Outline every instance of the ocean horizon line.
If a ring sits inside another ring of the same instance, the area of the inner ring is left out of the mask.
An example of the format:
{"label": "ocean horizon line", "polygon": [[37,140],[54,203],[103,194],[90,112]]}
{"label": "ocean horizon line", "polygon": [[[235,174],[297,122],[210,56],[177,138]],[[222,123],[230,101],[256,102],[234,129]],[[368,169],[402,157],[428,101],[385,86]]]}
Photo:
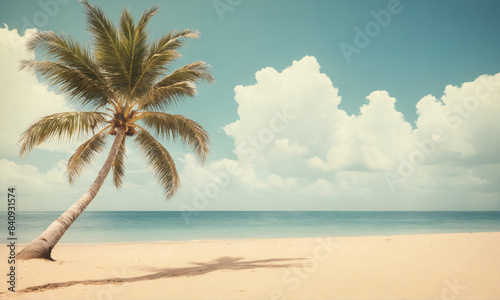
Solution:
{"label": "ocean horizon line", "polygon": [[[75,222],[64,236],[61,242],[68,243],[132,242],[184,240],[245,239],[280,238],[295,238],[325,236],[376,236],[410,234],[484,232],[500,232],[500,211],[196,211],[85,211]],[[62,213],[57,211],[27,212],[17,212],[16,229],[20,243],[28,242],[40,234],[43,229],[48,227]]]}

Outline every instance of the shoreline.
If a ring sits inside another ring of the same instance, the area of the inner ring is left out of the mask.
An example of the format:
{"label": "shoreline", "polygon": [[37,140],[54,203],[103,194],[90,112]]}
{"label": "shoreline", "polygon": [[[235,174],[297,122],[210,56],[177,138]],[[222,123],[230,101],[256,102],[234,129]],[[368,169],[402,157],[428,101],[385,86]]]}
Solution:
{"label": "shoreline", "polygon": [[[295,240],[306,239],[329,238],[351,238],[374,237],[383,237],[406,236],[435,235],[458,235],[465,234],[500,233],[500,231],[473,231],[469,232],[455,232],[421,233],[408,234],[408,233],[397,234],[371,235],[350,235],[328,236],[299,237],[274,237],[252,238],[237,238],[207,239],[185,240],[168,240],[146,241],[115,242],[107,242],[85,243],[71,243],[59,242],[56,247],[60,245],[76,246],[79,245],[91,246],[100,245],[119,245],[142,244],[172,243],[191,242],[215,242],[238,241],[250,241],[273,240]],[[17,244],[20,248],[28,244],[27,243]]]}
{"label": "shoreline", "polygon": [[[53,251],[54,262],[40,260],[18,261],[17,291],[32,287],[29,292],[1,294],[10,299],[232,299],[454,299],[500,299],[500,259],[500,232],[467,233],[303,238],[184,241],[171,241],[136,243],[84,244],[59,244]],[[2,258],[1,270],[7,270],[6,260]],[[3,282],[1,292],[7,290]]]}

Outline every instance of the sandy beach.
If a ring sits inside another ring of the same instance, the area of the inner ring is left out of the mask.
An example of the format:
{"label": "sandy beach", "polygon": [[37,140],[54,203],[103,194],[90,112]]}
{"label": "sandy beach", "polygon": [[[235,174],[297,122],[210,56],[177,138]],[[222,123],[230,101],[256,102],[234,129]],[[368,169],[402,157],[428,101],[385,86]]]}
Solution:
{"label": "sandy beach", "polygon": [[[53,252],[54,262],[35,260],[17,262],[17,293],[7,292],[6,280],[2,280],[2,293],[0,298],[17,299],[500,299],[500,232],[487,233],[436,234],[428,235],[354,237],[246,240],[193,241],[132,244],[58,245]],[[7,247],[2,248],[2,273],[7,273]]]}

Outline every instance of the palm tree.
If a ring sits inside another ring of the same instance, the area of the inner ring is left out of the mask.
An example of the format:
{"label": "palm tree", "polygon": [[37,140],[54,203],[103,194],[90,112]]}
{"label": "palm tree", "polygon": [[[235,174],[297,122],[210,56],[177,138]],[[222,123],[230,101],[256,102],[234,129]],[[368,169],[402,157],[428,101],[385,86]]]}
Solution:
{"label": "palm tree", "polygon": [[71,184],[104,149],[108,136],[114,136],[110,151],[97,177],[87,192],[42,233],[17,254],[18,259],[42,258],[52,260],[51,252],[65,232],[96,196],[109,172],[113,169],[113,183],[119,189],[124,175],[124,166],[126,151],[126,140],[131,139],[146,157],[147,164],[164,190],[166,198],[172,197],[179,186],[179,178],[172,156],[153,135],[169,139],[180,139],[191,147],[203,163],[208,154],[209,135],[199,124],[181,115],[170,114],[163,112],[186,96],[193,97],[196,93],[196,83],[201,80],[213,82],[208,65],[203,62],[193,62],[170,73],[169,64],[181,56],[177,50],[182,47],[186,38],[198,38],[198,33],[192,30],[172,31],[153,42],[149,41],[147,25],[153,15],[157,13],[159,7],[155,6],[145,11],[136,25],[129,10],[124,8],[117,27],[107,18],[100,7],[89,4],[87,0],[81,0],[86,10],[88,31],[92,34],[91,51],[66,34],[56,34],[52,32],[37,32],[26,45],[30,51],[42,50],[55,61],[42,61],[28,60],[22,61],[20,69],[31,70],[44,77],[60,92],[70,98],[82,108],[89,110],[58,113],[38,119],[23,132],[19,139],[21,156],[25,155],[35,147],[50,140],[67,141],[71,139],[91,135],[89,139],[77,148],[67,163],[67,173]]}

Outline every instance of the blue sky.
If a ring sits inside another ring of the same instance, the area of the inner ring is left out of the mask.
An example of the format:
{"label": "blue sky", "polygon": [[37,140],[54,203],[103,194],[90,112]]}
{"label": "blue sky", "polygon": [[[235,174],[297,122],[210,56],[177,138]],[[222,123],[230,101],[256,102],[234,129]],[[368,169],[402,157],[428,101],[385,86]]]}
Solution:
{"label": "blue sky", "polygon": [[[212,65],[216,85],[200,85],[198,96],[178,106],[174,111],[189,116],[204,126],[212,137],[212,154],[204,170],[215,170],[222,162],[242,160],[235,152],[241,132],[227,133],[226,126],[239,120],[242,126],[257,126],[244,120],[244,105],[235,101],[235,86],[250,87],[256,85],[256,72],[269,67],[281,72],[295,61],[321,66],[318,72],[328,77],[342,99],[336,108],[352,119],[361,114],[361,106],[370,104],[366,97],[375,91],[387,91],[389,96],[375,95],[372,99],[395,97],[394,111],[402,113],[403,127],[409,125],[418,136],[416,104],[429,94],[440,100],[447,85],[460,86],[467,82],[474,82],[481,75],[494,75],[500,72],[500,2],[495,1],[254,1],[98,1],[110,18],[116,21],[123,6],[128,6],[136,17],[153,4],[160,3],[161,11],[151,22],[151,37],[156,38],[173,29],[195,28],[201,32],[201,39],[188,41],[177,67],[195,60],[202,60]],[[303,189],[325,181],[333,193],[307,197],[309,202],[298,199],[288,201],[290,195],[303,195],[279,184],[271,190],[245,187],[245,178],[238,178],[216,196],[217,200],[201,209],[303,209],[307,210],[434,209],[500,209],[498,171],[492,171],[498,162],[489,158],[490,154],[479,151],[482,142],[464,138],[472,132],[455,133],[463,137],[447,147],[457,147],[467,142],[475,151],[457,150],[455,154],[444,145],[438,154],[430,156],[422,168],[431,174],[441,174],[458,182],[470,175],[486,185],[471,187],[457,198],[441,179],[424,189],[409,180],[395,193],[370,179],[355,184],[341,174],[355,170],[370,177],[397,169],[399,156],[408,156],[403,152],[384,154],[394,160],[393,164],[374,167],[365,163],[335,164],[322,168],[323,174],[307,169],[307,163],[290,173],[269,166],[274,160],[266,153],[274,145],[294,145],[308,153],[296,160],[328,163],[328,150],[340,145],[338,136],[327,145],[308,144],[294,132],[276,136],[262,154],[250,167],[256,178],[269,184],[274,175],[294,181],[293,188]],[[1,0],[0,22],[7,25],[10,33],[16,28],[21,37],[27,27],[69,33],[82,42],[88,40],[82,6],[75,1],[34,1],[28,6],[26,2]],[[70,154],[52,150],[36,150],[26,159],[20,160],[9,151],[2,154],[3,159],[18,166],[35,166],[41,175],[56,170],[60,160],[67,160]],[[374,16],[391,10],[387,7],[397,8],[398,14],[389,12],[390,20],[369,38],[366,46],[350,56],[349,63],[340,46],[343,42],[355,46],[356,27],[366,34],[367,25],[377,22]],[[146,205],[146,209],[177,210],[182,202],[191,203],[197,189],[187,184],[175,199],[168,202],[156,196],[158,192],[148,188],[151,198],[157,197]],[[184,156],[188,149],[177,144],[165,143],[177,157],[178,168],[188,177],[189,159]],[[123,190],[115,194],[109,186],[102,191],[108,197],[124,197],[122,210],[142,209]],[[140,171],[140,163],[131,162],[129,181],[147,187],[152,177],[138,177],[133,171]],[[367,194],[352,196],[347,192],[338,194],[337,186],[343,182],[355,191],[367,189]],[[65,196],[74,196],[83,191],[87,182],[82,177],[82,182],[71,188],[67,183]],[[56,210],[63,210],[72,201],[60,199],[47,207]],[[241,99],[261,96],[265,89],[257,89],[256,95],[248,95],[250,88],[241,90]],[[432,113],[421,110],[422,124],[430,122]],[[113,209],[111,204],[93,204],[92,209]],[[26,209],[43,210],[43,205],[26,203]],[[408,203],[394,202],[407,194],[412,194]],[[491,134],[499,136],[497,124],[491,124]],[[421,197],[440,199],[418,204]],[[265,198],[249,206],[248,198]],[[8,106],[7,95],[2,95],[2,106]],[[452,163],[440,157],[458,157]],[[305,68],[314,76],[319,75],[312,69]],[[310,98],[310,106],[316,106],[315,100]],[[240,201],[230,200],[245,194]],[[487,167],[479,161],[487,161],[491,164]],[[499,100],[493,92],[492,102]],[[200,178],[199,188],[206,186]],[[478,194],[483,201],[474,202]],[[476,122],[473,118],[466,117],[468,122]],[[371,100],[374,106],[380,100]],[[377,132],[382,138],[386,132]],[[404,141],[397,136],[394,141]],[[477,120],[489,120],[486,116]],[[372,147],[358,145],[363,149]],[[286,164],[295,164],[290,159]]]}

